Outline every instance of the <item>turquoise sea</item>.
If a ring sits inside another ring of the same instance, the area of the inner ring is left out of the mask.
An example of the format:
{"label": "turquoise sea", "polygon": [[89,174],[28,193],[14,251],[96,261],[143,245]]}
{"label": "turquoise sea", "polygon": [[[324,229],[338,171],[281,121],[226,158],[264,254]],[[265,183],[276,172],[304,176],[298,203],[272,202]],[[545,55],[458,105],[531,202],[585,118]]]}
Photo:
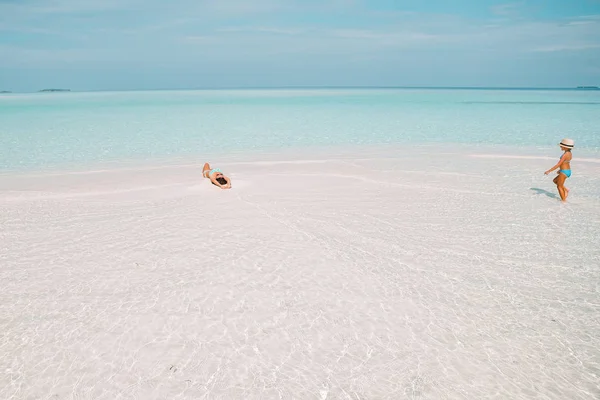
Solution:
{"label": "turquoise sea", "polygon": [[436,89],[285,89],[249,90],[222,90],[6,94],[0,95],[0,170],[7,171],[70,167],[125,160],[147,160],[233,152],[271,151],[275,149],[316,146],[447,143],[528,147],[554,147],[561,138],[570,137],[576,140],[577,148],[600,154],[600,91],[562,90]]}

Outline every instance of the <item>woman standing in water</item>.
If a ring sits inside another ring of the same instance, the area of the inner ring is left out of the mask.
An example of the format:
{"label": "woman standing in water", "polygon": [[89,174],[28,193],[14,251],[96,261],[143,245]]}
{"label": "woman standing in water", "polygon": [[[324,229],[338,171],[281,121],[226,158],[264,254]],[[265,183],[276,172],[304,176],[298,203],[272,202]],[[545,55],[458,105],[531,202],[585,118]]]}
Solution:
{"label": "woman standing in water", "polygon": [[559,145],[562,151],[564,152],[560,159],[558,163],[550,169],[544,172],[546,175],[558,168],[557,177],[555,177],[553,181],[557,186],[558,191],[561,198],[562,202],[566,202],[567,197],[569,193],[569,189],[564,186],[566,179],[571,176],[571,170],[570,163],[572,159],[572,155],[571,150],[574,146],[574,141],[566,138],[561,141]]}

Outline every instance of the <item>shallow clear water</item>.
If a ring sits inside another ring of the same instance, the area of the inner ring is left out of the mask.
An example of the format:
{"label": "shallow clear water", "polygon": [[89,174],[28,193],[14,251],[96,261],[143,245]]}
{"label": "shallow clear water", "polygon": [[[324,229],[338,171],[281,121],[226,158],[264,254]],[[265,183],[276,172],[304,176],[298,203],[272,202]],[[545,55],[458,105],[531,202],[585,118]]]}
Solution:
{"label": "shallow clear water", "polygon": [[567,204],[561,204],[551,178],[542,174],[551,162],[537,157],[490,154],[476,155],[452,150],[457,146],[417,146],[402,154],[393,145],[374,152],[364,145],[355,153],[284,151],[261,161],[218,162],[233,179],[233,190],[221,191],[200,177],[201,164],[189,163],[88,171],[0,175],[0,344],[0,399],[154,400],[253,399],[585,400],[600,399],[600,227],[600,162],[580,162],[568,183],[572,193]]}
{"label": "shallow clear water", "polygon": [[0,169],[5,171],[94,164],[98,162],[151,159],[175,156],[331,145],[454,143],[523,146],[554,146],[564,136],[575,138],[577,148],[600,153],[600,91],[400,89],[318,89],[282,90],[236,90],[66,93],[13,94],[0,96]]}

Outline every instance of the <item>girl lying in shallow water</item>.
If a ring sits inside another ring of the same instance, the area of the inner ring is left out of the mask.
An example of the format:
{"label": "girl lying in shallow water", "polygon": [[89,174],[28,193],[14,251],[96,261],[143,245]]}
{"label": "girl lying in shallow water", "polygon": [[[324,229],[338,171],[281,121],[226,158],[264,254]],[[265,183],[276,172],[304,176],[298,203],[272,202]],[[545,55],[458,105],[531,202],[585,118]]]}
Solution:
{"label": "girl lying in shallow water", "polygon": [[219,168],[211,168],[209,163],[205,163],[203,169],[203,176],[209,179],[214,185],[219,187],[222,189],[231,189],[231,182],[230,178],[226,177]]}

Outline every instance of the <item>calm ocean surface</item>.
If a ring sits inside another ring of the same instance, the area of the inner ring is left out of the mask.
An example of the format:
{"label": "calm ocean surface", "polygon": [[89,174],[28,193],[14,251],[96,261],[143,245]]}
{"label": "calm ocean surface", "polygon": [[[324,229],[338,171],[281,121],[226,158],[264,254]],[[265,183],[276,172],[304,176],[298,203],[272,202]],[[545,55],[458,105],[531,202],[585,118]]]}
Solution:
{"label": "calm ocean surface", "polygon": [[600,153],[600,91],[536,90],[400,89],[281,89],[277,90],[225,90],[14,94],[0,95],[0,170],[5,171],[82,166],[102,162],[138,160],[196,155],[314,146],[448,143],[552,147],[564,136],[575,138],[577,148]]}

